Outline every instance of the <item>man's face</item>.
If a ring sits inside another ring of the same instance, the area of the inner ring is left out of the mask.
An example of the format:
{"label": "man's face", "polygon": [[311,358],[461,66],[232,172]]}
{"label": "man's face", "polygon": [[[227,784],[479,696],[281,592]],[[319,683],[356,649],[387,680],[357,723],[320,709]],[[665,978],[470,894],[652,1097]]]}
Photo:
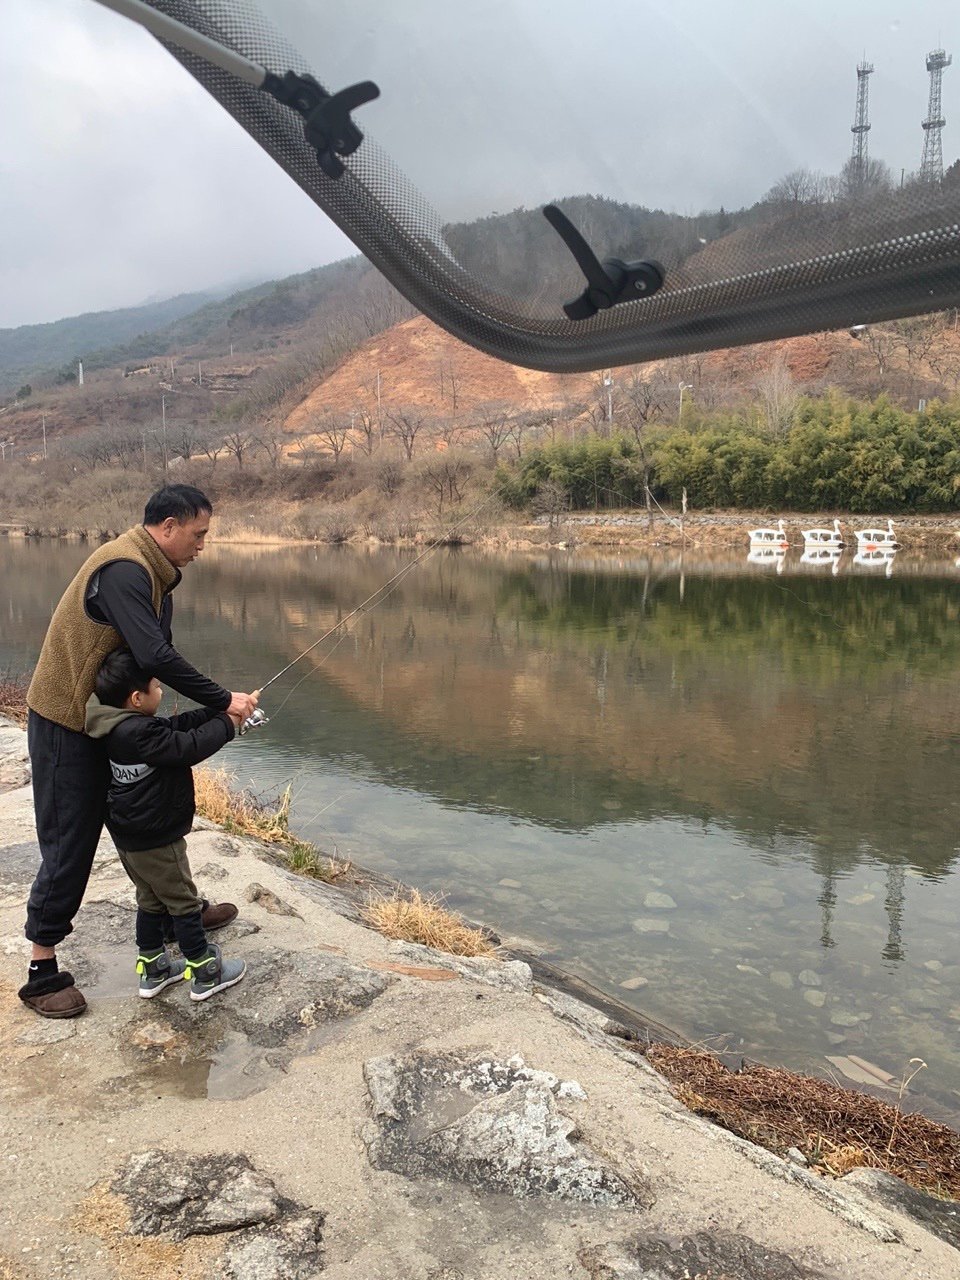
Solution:
{"label": "man's face", "polygon": [[194,560],[203,548],[205,538],[209,530],[211,518],[210,513],[202,512],[195,517],[182,522],[170,517],[159,526],[158,544],[166,557],[175,567],[182,568]]}

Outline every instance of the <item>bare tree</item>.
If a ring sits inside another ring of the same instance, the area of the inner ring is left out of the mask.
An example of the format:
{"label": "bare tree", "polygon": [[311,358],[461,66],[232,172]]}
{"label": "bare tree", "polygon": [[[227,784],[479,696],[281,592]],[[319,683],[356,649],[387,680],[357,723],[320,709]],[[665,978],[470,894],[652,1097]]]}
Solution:
{"label": "bare tree", "polygon": [[198,440],[198,449],[214,467],[220,455],[226,451],[226,446],[222,434],[215,430],[210,430],[200,434]]}
{"label": "bare tree", "polygon": [[350,425],[348,421],[331,414],[311,418],[311,427],[314,433],[332,452],[335,460],[339,460],[350,435]]}
{"label": "bare tree", "polygon": [[493,461],[497,463],[499,451],[510,437],[510,411],[507,405],[500,403],[487,403],[478,407],[479,416],[476,425],[480,434],[490,449]]}
{"label": "bare tree", "polygon": [[627,425],[639,443],[642,435],[649,424],[659,419],[664,413],[669,394],[673,387],[664,368],[660,366],[643,366],[631,372],[622,389],[625,416]]}
{"label": "bare tree", "polygon": [[830,183],[822,173],[801,167],[792,171],[779,180],[768,192],[764,198],[764,203],[771,204],[785,209],[821,204],[829,197]]}
{"label": "bare tree", "polygon": [[892,327],[899,339],[899,344],[905,354],[908,372],[913,375],[919,365],[928,360],[943,332],[943,313],[937,315],[910,317],[893,322]]}
{"label": "bare tree", "polygon": [[229,431],[224,434],[222,441],[224,450],[236,460],[238,467],[242,469],[244,458],[253,452],[256,447],[256,437],[250,428],[237,424]]}
{"label": "bare tree", "polygon": [[284,447],[288,442],[289,438],[280,425],[265,424],[257,433],[255,437],[255,442],[265,453],[274,468],[278,467],[282,460]]}
{"label": "bare tree", "polygon": [[424,415],[420,414],[413,408],[406,408],[394,411],[388,414],[390,433],[396,437],[400,443],[408,461],[412,459],[416,438],[425,425],[426,419]]}
{"label": "bare tree", "polygon": [[783,352],[777,352],[769,366],[759,374],[755,381],[756,388],[763,402],[768,430],[775,435],[783,435],[791,424],[800,395],[786,362]]}
{"label": "bare tree", "polygon": [[317,451],[310,442],[312,436],[308,434],[303,434],[296,437],[291,452],[304,466],[317,458]]}
{"label": "bare tree", "polygon": [[170,446],[173,452],[178,454],[188,460],[198,448],[200,432],[197,422],[178,421],[169,433]]}
{"label": "bare tree", "polygon": [[382,439],[382,431],[376,415],[363,407],[356,411],[354,418],[354,429],[359,435],[360,449],[370,457]]}
{"label": "bare tree", "polygon": [[877,364],[881,376],[886,373],[891,358],[900,345],[900,338],[895,330],[886,325],[869,325],[864,327],[858,326],[852,331],[854,335],[872,355]]}
{"label": "bare tree", "polygon": [[471,471],[470,463],[465,456],[457,452],[448,451],[427,459],[420,469],[420,477],[434,493],[437,503],[437,517],[441,519],[445,500],[451,506],[458,504],[462,501],[463,487]]}

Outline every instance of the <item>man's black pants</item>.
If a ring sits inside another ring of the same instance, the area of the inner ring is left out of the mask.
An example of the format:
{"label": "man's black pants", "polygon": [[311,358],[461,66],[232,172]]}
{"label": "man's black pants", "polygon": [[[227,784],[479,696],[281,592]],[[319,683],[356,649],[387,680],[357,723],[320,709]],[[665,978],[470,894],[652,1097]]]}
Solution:
{"label": "man's black pants", "polygon": [[104,822],[110,772],[105,744],[49,721],[30,710],[28,720],[28,747],[31,760],[34,803],[42,864],[32,888],[27,907],[26,938],[39,945],[53,948],[73,930],[72,922],[81,905]]}

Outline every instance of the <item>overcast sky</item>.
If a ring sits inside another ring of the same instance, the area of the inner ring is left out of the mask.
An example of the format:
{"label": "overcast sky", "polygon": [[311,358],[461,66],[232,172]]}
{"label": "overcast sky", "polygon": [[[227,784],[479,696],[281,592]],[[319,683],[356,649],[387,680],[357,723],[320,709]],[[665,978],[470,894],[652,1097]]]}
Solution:
{"label": "overcast sky", "polygon": [[[330,88],[373,77],[383,96],[357,116],[445,218],[471,217],[586,191],[683,212],[753,203],[783,174],[801,165],[836,173],[850,153],[858,61],[865,54],[872,63],[870,153],[899,173],[919,166],[927,101],[926,52],[940,44],[959,58],[944,74],[944,162],[960,155],[960,21],[946,0],[727,0],[323,0],[263,0],[260,4]],[[0,37],[0,328],[126,305],[228,282],[268,278],[306,269],[353,251],[331,222],[149,35],[90,0],[3,0]]]}

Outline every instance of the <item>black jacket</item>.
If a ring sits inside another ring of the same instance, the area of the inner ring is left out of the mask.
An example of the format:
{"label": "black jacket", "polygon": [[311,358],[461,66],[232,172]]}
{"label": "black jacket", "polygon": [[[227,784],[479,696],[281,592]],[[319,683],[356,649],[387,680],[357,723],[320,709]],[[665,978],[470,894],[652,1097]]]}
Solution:
{"label": "black jacket", "polygon": [[127,852],[161,847],[185,835],[190,830],[196,810],[192,766],[213,755],[236,735],[233,723],[224,713],[202,708],[167,718],[106,706],[93,693],[87,703],[85,733],[94,738],[105,739],[112,775],[108,791],[106,825],[117,846]]}

